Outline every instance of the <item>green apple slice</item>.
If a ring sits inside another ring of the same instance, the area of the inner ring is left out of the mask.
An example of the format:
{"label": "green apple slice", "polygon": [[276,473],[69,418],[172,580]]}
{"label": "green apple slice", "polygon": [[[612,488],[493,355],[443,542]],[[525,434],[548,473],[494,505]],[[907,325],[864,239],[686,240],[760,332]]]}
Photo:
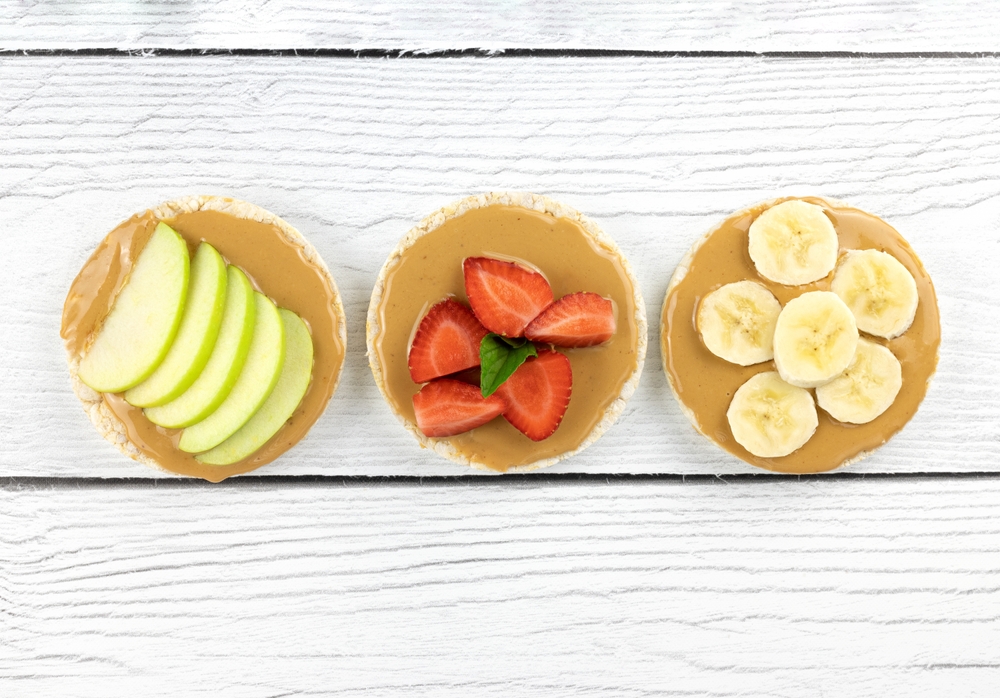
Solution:
{"label": "green apple slice", "polygon": [[199,453],[213,448],[228,438],[245,424],[260,407],[271,393],[279,377],[284,359],[284,330],[281,318],[275,305],[264,295],[254,292],[256,318],[253,336],[245,364],[230,393],[216,410],[203,420],[187,428],[182,432],[178,447],[184,452]]}
{"label": "green apple slice", "polygon": [[178,330],[187,294],[190,262],[186,244],[181,236],[164,223],[159,223],[137,258],[129,276],[90,349],[80,363],[78,374],[81,380],[95,391],[115,393],[129,389],[146,379],[163,360]]}
{"label": "green apple slice", "polygon": [[188,297],[177,334],[166,356],[155,371],[144,381],[126,392],[124,397],[132,406],[147,407],[162,405],[176,398],[192,384],[207,364],[218,336],[226,301],[226,265],[220,254],[209,243],[201,242],[191,263]]}
{"label": "green apple slice", "polygon": [[270,395],[257,412],[235,433],[213,449],[196,456],[197,461],[211,465],[227,465],[242,460],[256,451],[268,441],[292,415],[300,403],[310,383],[313,365],[313,347],[309,331],[305,323],[294,313],[286,309],[279,309],[285,332],[285,359],[278,381]]}
{"label": "green apple slice", "polygon": [[147,418],[153,423],[166,428],[182,428],[199,422],[214,412],[228,395],[239,377],[247,357],[253,334],[255,322],[255,303],[253,290],[245,274],[233,265],[227,268],[226,294],[225,305],[218,337],[207,364],[192,385],[176,399],[161,406],[147,408],[144,412]]}

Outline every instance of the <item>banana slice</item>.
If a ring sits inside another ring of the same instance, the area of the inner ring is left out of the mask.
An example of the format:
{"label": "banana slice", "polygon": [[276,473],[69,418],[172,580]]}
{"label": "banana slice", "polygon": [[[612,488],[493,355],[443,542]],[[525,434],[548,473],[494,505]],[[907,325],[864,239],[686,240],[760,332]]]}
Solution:
{"label": "banana slice", "polygon": [[859,336],[854,316],[838,295],[825,291],[815,291],[803,294],[787,303],[778,317],[774,335],[774,357],[776,368],[783,379],[792,385],[805,388],[817,387],[833,379],[847,368],[854,356]]}
{"label": "banana slice", "polygon": [[888,348],[862,338],[858,343],[856,354],[847,369],[832,381],[816,389],[816,396],[819,406],[840,422],[855,424],[864,424],[872,421],[888,409],[895,399],[902,385],[901,364]]}
{"label": "banana slice", "polygon": [[697,314],[697,326],[706,347],[715,355],[734,364],[745,366],[771,360],[773,356],[773,338],[775,325],[782,307],[774,295],[760,284],[750,281],[740,281],[725,285],[708,294],[701,302]]}
{"label": "banana slice", "polygon": [[831,285],[831,290],[839,296],[853,312],[859,329],[869,334],[889,339],[899,336],[909,328],[915,316],[918,303],[918,292],[913,276],[896,258],[886,252],[870,249],[848,252],[839,264]]}
{"label": "banana slice", "polygon": [[818,415],[811,394],[805,389],[793,386],[782,380],[778,373],[771,371],[754,375],[737,390],[726,414],[735,440],[754,456],[769,458],[788,455],[804,445],[814,433],[818,425]]}
{"label": "banana slice", "polygon": [[836,231],[821,207],[798,200],[789,200],[767,209],[749,227],[749,253],[758,272],[767,279],[786,285],[801,285],[826,277],[836,266],[839,243]]}

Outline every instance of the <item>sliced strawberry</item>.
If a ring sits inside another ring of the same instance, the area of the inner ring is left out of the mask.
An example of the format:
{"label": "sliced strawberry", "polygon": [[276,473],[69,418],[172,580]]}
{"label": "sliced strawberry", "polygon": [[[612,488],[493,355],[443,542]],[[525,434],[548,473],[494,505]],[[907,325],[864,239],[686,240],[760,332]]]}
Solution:
{"label": "sliced strawberry", "polygon": [[451,298],[433,306],[421,322],[411,345],[408,363],[412,380],[417,383],[423,383],[438,377],[475,367],[480,364],[480,343],[487,332],[469,308]]}
{"label": "sliced strawberry", "polygon": [[501,414],[505,408],[505,402],[495,393],[488,398],[483,398],[479,388],[470,384],[451,379],[439,379],[426,384],[413,398],[413,403],[417,426],[424,435],[430,437],[447,437],[468,431],[488,422]]}
{"label": "sliced strawberry", "polygon": [[612,337],[616,328],[616,324],[612,302],[594,293],[578,292],[563,297],[541,312],[525,329],[525,336],[530,340],[553,344],[564,347],[588,347],[603,343]]}
{"label": "sliced strawberry", "polygon": [[499,387],[495,395],[500,395],[508,406],[503,413],[504,418],[531,440],[540,441],[550,436],[559,426],[567,408],[572,388],[572,372],[569,359],[563,354],[548,349],[540,349],[536,358],[530,358],[516,370],[512,376]]}
{"label": "sliced strawberry", "polygon": [[541,311],[553,301],[553,294],[550,286],[542,275],[514,263],[483,257],[471,257],[464,260],[465,289],[473,311],[482,324],[492,332],[508,337],[522,337],[524,329]]}

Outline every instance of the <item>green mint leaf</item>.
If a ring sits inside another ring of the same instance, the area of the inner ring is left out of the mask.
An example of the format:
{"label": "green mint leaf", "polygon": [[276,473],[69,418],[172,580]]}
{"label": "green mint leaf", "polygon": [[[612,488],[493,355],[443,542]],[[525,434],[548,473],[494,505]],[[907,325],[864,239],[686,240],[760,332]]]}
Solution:
{"label": "green mint leaf", "polygon": [[483,338],[480,348],[481,370],[481,392],[484,398],[493,394],[529,357],[537,356],[537,352],[533,344],[524,340],[517,346],[512,346],[509,340],[496,334],[490,333]]}

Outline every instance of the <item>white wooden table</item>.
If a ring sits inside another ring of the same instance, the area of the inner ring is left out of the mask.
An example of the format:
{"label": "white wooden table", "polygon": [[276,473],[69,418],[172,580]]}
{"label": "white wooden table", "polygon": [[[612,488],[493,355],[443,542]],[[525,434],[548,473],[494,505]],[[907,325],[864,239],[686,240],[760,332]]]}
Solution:
{"label": "white wooden table", "polygon": [[[0,287],[0,696],[610,695],[619,696],[997,696],[1000,689],[1000,35],[1000,5],[973,3],[769,0],[751,8],[738,3],[376,2],[162,2],[13,0],[0,5],[0,216],[5,232]],[[254,474],[216,486],[164,476],[124,459],[93,431],[70,390],[57,329],[67,285],[100,238],[122,218],[161,201],[194,192],[243,197],[279,214],[305,233],[325,257],[346,299],[349,351],[341,387],[308,438],[284,458]],[[489,190],[524,190],[547,194],[590,215],[615,237],[636,268],[649,309],[650,349],[641,385],[618,424],[587,452],[537,476],[479,477],[417,448],[380,399],[364,358],[364,313],[377,271],[397,239],[423,215],[462,195]],[[690,428],[668,391],[658,349],[660,303],[673,267],[696,238],[726,213],[753,202],[789,193],[828,195],[884,216],[912,242],[936,282],[944,334],[938,375],[916,419],[878,454],[835,475],[791,478],[763,474],[715,449]]]}

